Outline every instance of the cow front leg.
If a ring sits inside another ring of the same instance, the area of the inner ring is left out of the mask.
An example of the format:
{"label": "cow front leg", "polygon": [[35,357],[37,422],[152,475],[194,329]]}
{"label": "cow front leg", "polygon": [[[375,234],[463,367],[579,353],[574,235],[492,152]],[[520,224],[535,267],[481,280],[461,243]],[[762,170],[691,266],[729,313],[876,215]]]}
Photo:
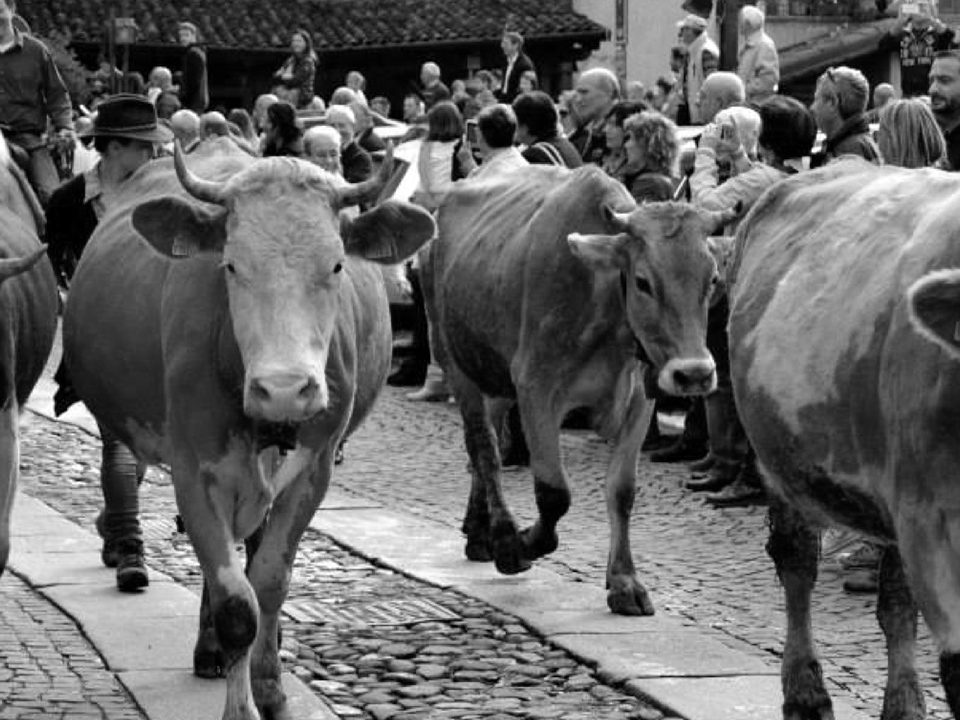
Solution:
{"label": "cow front leg", "polygon": [[9,557],[10,547],[10,528],[12,513],[19,477],[20,446],[19,439],[19,409],[15,399],[9,398],[0,411],[0,575],[2,575]]}
{"label": "cow front leg", "polygon": [[654,615],[654,607],[647,591],[637,577],[629,537],[629,525],[635,497],[636,479],[638,455],[653,412],[654,404],[637,390],[627,410],[625,421],[619,430],[606,476],[606,503],[610,529],[610,541],[607,571],[607,604],[612,612],[625,615]]}
{"label": "cow front leg", "polygon": [[812,593],[816,580],[819,549],[819,536],[799,514],[778,498],[772,497],[770,503],[770,534],[766,550],[773,560],[786,597],[787,632],[781,668],[781,676],[784,699],[783,708],[783,720],[833,720],[832,704],[823,682],[821,667],[813,643],[810,605]]}
{"label": "cow front leg", "polygon": [[224,481],[218,478],[209,470],[200,471],[192,464],[174,462],[173,477],[179,511],[203,571],[205,584],[208,591],[208,619],[212,624],[216,643],[221,653],[222,670],[227,679],[227,686],[223,720],[261,720],[254,702],[250,679],[250,648],[257,634],[259,609],[256,597],[244,573],[240,558],[235,549],[230,520],[234,515],[230,492],[220,492]]}
{"label": "cow front leg", "polygon": [[528,570],[531,563],[526,559],[517,525],[503,497],[500,475],[501,467],[495,432],[491,423],[484,397],[478,387],[451,362],[445,370],[458,402],[463,423],[465,443],[470,460],[472,480],[467,509],[462,529],[467,538],[465,554],[469,560],[485,561],[493,558],[498,571],[505,574],[514,574]]}
{"label": "cow front leg", "polygon": [[308,463],[307,470],[291,482],[275,500],[258,541],[258,546],[248,562],[248,577],[257,595],[260,611],[260,629],[253,649],[251,670],[254,699],[265,720],[287,720],[290,716],[281,682],[282,669],[278,654],[280,633],[279,613],[288,593],[292,569],[300,539],[326,493],[333,467],[333,454],[338,443],[334,443],[318,458]]}
{"label": "cow front leg", "polygon": [[541,388],[534,387],[518,389],[518,402],[522,424],[530,452],[530,466],[534,476],[536,502],[538,510],[538,518],[533,525],[523,531],[522,535],[525,557],[532,560],[553,552],[558,546],[557,524],[568,511],[571,499],[567,477],[561,461],[559,438],[560,434],[561,411],[551,400],[551,396]]}
{"label": "cow front leg", "polygon": [[887,546],[882,555],[879,574],[879,590],[876,614],[887,643],[888,672],[881,720],[923,720],[926,716],[925,702],[920,690],[915,665],[915,651],[917,630],[918,610],[905,576],[899,552],[895,546]]}

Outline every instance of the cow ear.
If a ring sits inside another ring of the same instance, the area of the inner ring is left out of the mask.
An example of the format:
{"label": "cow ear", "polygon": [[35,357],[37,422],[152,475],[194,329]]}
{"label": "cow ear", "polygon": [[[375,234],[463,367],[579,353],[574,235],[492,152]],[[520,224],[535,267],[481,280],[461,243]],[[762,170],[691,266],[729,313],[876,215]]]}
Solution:
{"label": "cow ear", "polygon": [[371,261],[386,265],[399,263],[411,256],[436,234],[436,225],[432,215],[421,207],[399,200],[388,200],[373,209],[362,214],[349,223],[341,216],[341,233],[345,249],[348,254],[359,256]]}
{"label": "cow ear", "polygon": [[222,208],[209,209],[173,196],[168,196],[142,203],[135,208],[132,215],[133,226],[155,250],[171,258],[189,257],[201,252],[222,252],[226,239],[226,210]]}
{"label": "cow ear", "polygon": [[933,271],[916,282],[908,289],[908,312],[914,328],[923,336],[941,346],[955,358],[960,360],[960,269]]}
{"label": "cow ear", "polygon": [[627,266],[628,260],[626,248],[628,237],[624,235],[582,235],[578,233],[568,234],[567,241],[573,254],[588,266],[597,270],[619,270]]}

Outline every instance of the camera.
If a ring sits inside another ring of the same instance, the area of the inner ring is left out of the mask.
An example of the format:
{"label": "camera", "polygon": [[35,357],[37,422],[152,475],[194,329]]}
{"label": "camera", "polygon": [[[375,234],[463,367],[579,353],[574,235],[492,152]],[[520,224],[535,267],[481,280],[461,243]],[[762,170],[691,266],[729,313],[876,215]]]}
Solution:
{"label": "camera", "polygon": [[466,139],[469,144],[474,145],[478,142],[478,128],[476,120],[468,120],[466,124]]}

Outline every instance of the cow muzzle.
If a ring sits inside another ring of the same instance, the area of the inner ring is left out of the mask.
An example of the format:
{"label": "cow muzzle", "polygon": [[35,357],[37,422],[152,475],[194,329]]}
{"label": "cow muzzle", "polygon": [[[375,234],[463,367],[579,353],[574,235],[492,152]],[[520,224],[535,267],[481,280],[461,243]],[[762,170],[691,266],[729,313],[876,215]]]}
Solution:
{"label": "cow muzzle", "polygon": [[658,388],[671,395],[680,396],[703,395],[713,391],[716,387],[717,379],[715,362],[711,356],[704,359],[673,359],[667,362],[658,375]]}
{"label": "cow muzzle", "polygon": [[288,423],[306,421],[326,409],[328,404],[328,393],[325,380],[306,373],[277,373],[253,376],[249,378],[246,389],[244,403],[246,414],[252,418],[272,422]]}

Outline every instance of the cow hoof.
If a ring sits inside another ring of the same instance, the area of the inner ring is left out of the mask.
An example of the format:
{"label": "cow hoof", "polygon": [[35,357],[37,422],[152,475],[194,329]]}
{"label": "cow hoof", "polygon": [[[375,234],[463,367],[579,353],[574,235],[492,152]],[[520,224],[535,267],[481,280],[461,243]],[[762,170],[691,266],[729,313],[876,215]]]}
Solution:
{"label": "cow hoof", "polygon": [[783,709],[783,716],[784,720],[835,720],[831,705],[829,699],[826,706],[810,707],[802,708],[792,703],[785,703]]}
{"label": "cow hoof", "polygon": [[202,632],[197,641],[193,655],[194,673],[198,678],[215,679],[225,676],[226,661],[223,652],[216,640],[213,628]]}
{"label": "cow hoof", "polygon": [[251,684],[255,702],[261,714],[262,720],[290,720],[292,717],[288,708],[285,695],[279,680],[271,678],[272,679],[254,679]]}
{"label": "cow hoof", "polygon": [[611,588],[608,593],[607,602],[609,609],[616,614],[632,616],[651,616],[655,614],[655,609],[647,591],[640,583],[632,579],[628,582],[611,584]]}
{"label": "cow hoof", "polygon": [[502,540],[494,544],[494,558],[496,569],[502,574],[508,575],[517,574],[529,570],[533,564],[525,557],[524,546],[516,535],[512,541]]}
{"label": "cow hoof", "polygon": [[524,555],[529,560],[534,560],[554,552],[557,548],[559,543],[557,535],[555,531],[545,532],[536,525],[534,525],[522,531],[520,537],[524,547]]}
{"label": "cow hoof", "polygon": [[468,539],[465,548],[465,555],[468,560],[475,562],[489,562],[493,560],[493,555],[489,541],[485,540],[478,540]]}

